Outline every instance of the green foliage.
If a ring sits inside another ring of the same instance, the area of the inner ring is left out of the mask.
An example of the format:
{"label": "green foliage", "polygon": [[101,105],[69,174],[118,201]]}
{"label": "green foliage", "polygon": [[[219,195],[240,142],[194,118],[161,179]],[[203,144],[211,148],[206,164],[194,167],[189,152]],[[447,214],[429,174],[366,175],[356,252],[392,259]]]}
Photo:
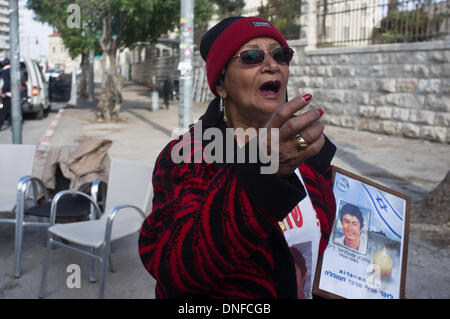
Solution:
{"label": "green foliage", "polygon": [[[129,47],[138,42],[145,41],[156,41],[163,34],[174,29],[178,26],[180,14],[180,0],[28,0],[28,7],[36,13],[40,21],[48,23],[58,29],[70,54],[75,56],[80,53],[85,52],[99,38],[95,36],[102,28],[102,17],[107,15],[111,28],[111,40],[118,39],[117,43],[118,47]],[[195,23],[200,24],[209,19],[213,12],[212,5],[206,0],[195,0]],[[71,4],[78,4],[81,9],[81,15],[82,29],[68,28],[66,22],[68,16],[67,7]]]}
{"label": "green foliage", "polygon": [[[106,68],[106,59],[102,60],[102,91],[97,107],[100,112],[100,117],[106,121],[117,120],[122,100],[121,91],[122,81],[117,73],[116,56],[119,49],[130,47],[139,42],[156,42],[161,35],[175,29],[178,25],[180,18],[180,0],[28,0],[28,7],[34,11],[42,22],[46,22],[58,29],[71,55],[86,54],[93,45],[97,45],[101,48],[103,55],[109,57],[110,68]],[[212,15],[212,5],[206,0],[196,0],[195,5],[195,24],[202,24]],[[68,28],[67,20],[72,13],[67,13],[68,5],[75,4],[79,6],[81,13],[81,28]]]}
{"label": "green foliage", "polygon": [[283,35],[287,39],[298,39],[300,35],[300,27],[299,20],[301,12],[301,0],[268,0],[266,5],[261,4],[258,10],[258,15],[264,18],[272,23]]}
{"label": "green foliage", "polygon": [[[80,54],[87,53],[95,42],[95,36],[88,31],[90,27],[87,23],[83,28],[69,28],[67,25],[67,18],[69,14],[67,11],[67,7],[71,4],[82,4],[82,1],[76,0],[28,0],[27,4],[28,8],[34,11],[39,21],[49,24],[59,31],[63,40],[64,46],[68,49],[70,57],[74,58]],[[87,21],[90,19],[90,15],[85,10],[81,10],[81,21]],[[100,50],[98,46],[96,46],[96,51]]]}
{"label": "green foliage", "polygon": [[226,17],[233,16],[237,16],[241,14],[241,10],[243,9],[245,5],[245,1],[243,0],[212,0],[213,3],[217,5],[218,9],[217,7],[216,13],[219,17],[219,19],[222,19]]}
{"label": "green foliage", "polygon": [[194,19],[195,27],[197,27],[207,23],[211,17],[214,13],[214,9],[212,3],[208,0],[195,0],[194,9]]}
{"label": "green foliage", "polygon": [[397,7],[393,6],[389,8],[387,16],[381,20],[380,27],[373,30],[372,35],[372,43],[384,43],[407,42],[424,41],[429,40],[439,35],[439,29],[445,18],[448,18],[448,14],[439,14],[431,15],[422,7],[409,11],[398,11]]}

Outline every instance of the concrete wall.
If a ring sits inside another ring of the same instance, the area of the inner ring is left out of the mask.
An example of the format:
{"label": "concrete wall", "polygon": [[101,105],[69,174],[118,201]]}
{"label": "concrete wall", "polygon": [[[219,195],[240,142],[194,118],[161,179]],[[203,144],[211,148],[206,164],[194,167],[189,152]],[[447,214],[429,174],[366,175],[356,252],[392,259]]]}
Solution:
{"label": "concrete wall", "polygon": [[[295,50],[294,60],[291,64],[288,94],[290,98],[298,94],[310,93],[314,96],[310,106],[323,108],[326,114],[323,119],[327,124],[392,135],[423,139],[445,143],[450,143],[450,41],[439,41],[398,44],[389,44],[350,48],[329,48],[308,50],[305,40],[296,40],[289,43]],[[152,75],[177,75],[178,57],[162,57],[132,65],[132,80],[152,86]],[[194,74],[194,101],[208,103],[213,97],[206,82],[205,64],[196,52]]]}
{"label": "concrete wall", "polygon": [[131,65],[131,80],[136,82],[142,84],[152,87],[158,76],[168,76],[173,79],[178,77],[177,65],[178,65],[178,56],[163,56],[161,57],[154,57],[146,59],[145,60]]}
{"label": "concrete wall", "polygon": [[[450,39],[435,41],[395,44],[371,45],[354,47],[317,49],[317,0],[303,0],[303,13],[300,20],[301,26],[301,39],[288,42],[296,52],[290,67],[290,76],[287,95],[291,98],[298,94],[310,93],[314,96],[310,106],[325,109],[326,115],[322,118],[327,124],[360,130],[427,140],[445,143],[450,143]],[[132,79],[142,83],[150,83],[151,75],[168,74],[177,75],[178,56],[168,62],[168,57],[163,57],[132,65]],[[194,98],[196,102],[208,103],[213,97],[208,88],[205,73],[205,64],[196,51],[194,71]]]}
{"label": "concrete wall", "polygon": [[[131,80],[136,82],[142,84],[152,87],[153,81],[158,79],[158,76],[168,76],[173,80],[179,77],[178,65],[179,61],[179,56],[164,56],[156,58],[156,57],[147,59],[141,62],[132,64],[131,67]],[[207,84],[206,75],[205,64],[197,50],[194,57],[194,82],[193,86],[194,94],[194,101],[198,102],[207,103],[214,97],[210,92]]]}
{"label": "concrete wall", "polygon": [[[376,45],[351,48],[331,48],[307,50],[306,42],[302,40],[289,42],[296,52],[290,67],[290,76],[287,95],[291,98],[299,94],[309,93],[314,96],[310,106],[323,108],[326,114],[323,118],[326,124],[392,135],[423,139],[440,142],[450,142],[450,41],[440,41],[399,44]],[[195,100],[206,103],[212,98],[207,86],[203,61],[196,60],[195,77]]]}
{"label": "concrete wall", "polygon": [[328,124],[392,135],[396,135],[450,143],[450,41],[440,41],[399,44],[373,45],[364,47],[305,50],[306,45],[305,41],[294,41],[289,44],[297,51],[290,69],[289,95],[292,96],[303,93],[312,93],[313,99],[312,106],[324,108],[326,115],[323,120]]}

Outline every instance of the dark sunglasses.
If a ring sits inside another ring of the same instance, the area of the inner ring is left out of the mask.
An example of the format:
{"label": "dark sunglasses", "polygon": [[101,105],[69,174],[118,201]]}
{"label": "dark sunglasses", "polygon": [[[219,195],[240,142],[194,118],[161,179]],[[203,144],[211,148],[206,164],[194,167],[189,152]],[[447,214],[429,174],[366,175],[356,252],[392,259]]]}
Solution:
{"label": "dark sunglasses", "polygon": [[271,51],[266,51],[258,49],[251,49],[240,52],[239,55],[233,56],[233,58],[240,58],[241,62],[245,65],[256,65],[262,63],[264,60],[266,52],[279,64],[285,63],[289,63],[292,59],[294,52],[292,48],[283,46],[272,49]]}

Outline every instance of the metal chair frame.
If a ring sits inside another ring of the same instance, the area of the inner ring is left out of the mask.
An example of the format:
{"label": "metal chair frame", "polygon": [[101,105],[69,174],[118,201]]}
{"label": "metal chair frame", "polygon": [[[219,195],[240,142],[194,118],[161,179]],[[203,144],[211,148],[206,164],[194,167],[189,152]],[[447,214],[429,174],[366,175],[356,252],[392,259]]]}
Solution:
{"label": "metal chair frame", "polygon": [[[15,224],[15,251],[14,274],[14,278],[20,278],[21,274],[21,265],[24,227],[32,226],[49,228],[50,222],[24,221],[25,213],[25,205],[28,193],[31,187],[34,199],[36,199],[38,187],[42,190],[46,202],[51,200],[48,191],[42,181],[36,177],[28,176],[24,176],[18,181],[17,192],[17,202],[15,210],[15,219],[0,219],[0,222]],[[91,190],[91,195],[93,200],[97,203],[99,190],[101,182],[100,180],[96,180],[92,183]],[[92,220],[100,217],[95,211],[93,206],[91,205],[90,219]],[[91,281],[95,281],[95,271],[91,270],[90,279]]]}
{"label": "metal chair frame", "polygon": [[39,298],[44,298],[45,294],[46,281],[47,277],[50,251],[52,245],[70,249],[71,250],[83,254],[92,258],[92,261],[98,261],[101,265],[100,282],[98,296],[99,300],[104,297],[104,293],[106,274],[106,270],[109,264],[112,272],[113,271],[110,253],[111,247],[111,238],[113,222],[115,217],[119,211],[125,208],[132,208],[145,220],[146,216],[140,208],[132,205],[117,205],[111,210],[107,216],[103,216],[103,218],[107,218],[103,245],[103,252],[102,256],[96,255],[94,247],[91,247],[91,252],[80,249],[66,244],[56,239],[56,236],[51,233],[51,226],[55,224],[55,221],[58,201],[64,196],[72,194],[80,195],[89,200],[97,213],[101,213],[101,212],[94,198],[89,196],[84,193],[77,191],[60,191],[54,198],[52,202],[51,208],[50,225],[48,231],[48,239],[46,251],[44,259],[44,263],[42,276],[39,293]]}
{"label": "metal chair frame", "polygon": [[[32,169],[35,157],[36,145],[0,144],[0,149],[2,153],[2,167],[0,167],[1,171],[1,190],[2,200],[8,198],[11,202],[6,206],[2,208],[2,213],[14,213],[15,217],[4,218],[0,218],[0,223],[15,224],[15,243],[16,253],[21,245],[21,238],[19,235],[23,232],[19,225],[23,220],[18,212],[25,203],[21,203],[19,200],[22,190],[26,188],[25,183],[27,176],[23,176],[32,174]],[[39,226],[40,223],[26,222],[25,225]],[[29,182],[37,183],[32,178]],[[15,203],[12,207],[8,205]],[[46,192],[44,196],[49,196]],[[17,263],[17,255],[16,257],[15,263]],[[20,276],[20,272],[19,270],[18,276]]]}

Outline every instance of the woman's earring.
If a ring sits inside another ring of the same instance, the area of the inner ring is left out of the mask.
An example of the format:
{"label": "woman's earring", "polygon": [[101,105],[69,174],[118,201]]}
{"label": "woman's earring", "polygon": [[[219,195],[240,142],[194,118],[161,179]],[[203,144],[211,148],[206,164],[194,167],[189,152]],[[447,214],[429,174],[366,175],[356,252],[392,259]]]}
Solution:
{"label": "woman's earring", "polygon": [[225,123],[227,120],[225,106],[224,102],[223,105],[223,109],[224,119]]}
{"label": "woman's earring", "polygon": [[227,122],[225,106],[225,102],[223,98],[224,86],[224,78],[225,70],[224,70],[220,79],[219,80],[221,85],[220,96],[220,104],[219,102],[220,109],[223,113],[225,123]]}
{"label": "woman's earring", "polygon": [[226,123],[227,118],[226,117],[226,113],[224,100],[222,96],[220,96],[220,100],[219,104],[220,108],[220,111],[222,111],[224,116],[224,120]]}

